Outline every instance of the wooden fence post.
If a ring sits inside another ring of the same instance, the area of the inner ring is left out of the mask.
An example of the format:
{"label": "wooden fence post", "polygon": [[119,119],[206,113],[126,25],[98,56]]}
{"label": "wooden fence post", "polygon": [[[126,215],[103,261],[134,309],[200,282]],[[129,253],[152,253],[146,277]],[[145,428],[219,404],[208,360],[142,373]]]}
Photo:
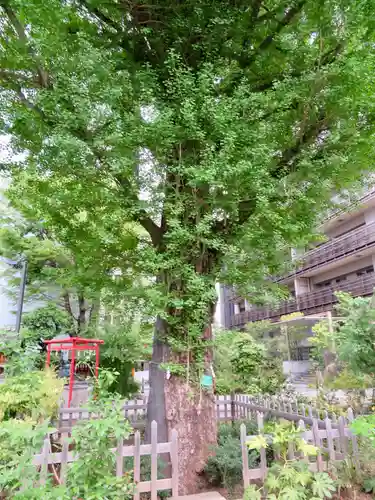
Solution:
{"label": "wooden fence post", "polygon": [[235,399],[235,395],[234,391],[232,392],[231,393],[231,418],[232,426],[234,426],[236,418],[236,410]]}
{"label": "wooden fence post", "polygon": [[[261,475],[261,479],[264,480],[266,475],[267,469],[266,455],[266,451],[265,448],[261,448],[260,451],[260,461]],[[258,430],[260,434],[263,430],[264,425],[263,422],[263,414],[259,412],[258,412],[257,416]]]}
{"label": "wooden fence post", "polygon": [[68,434],[63,433],[61,437],[62,445],[62,453],[60,471],[60,480],[61,484],[65,484],[66,480],[67,469],[67,465],[69,446],[69,441]]}
{"label": "wooden fence post", "polygon": [[250,485],[249,472],[248,453],[246,441],[246,428],[245,424],[241,424],[240,429],[241,444],[242,458],[242,466],[243,478],[244,486],[245,488]]}
{"label": "wooden fence post", "polygon": [[317,466],[318,472],[323,472],[323,462],[321,454],[321,439],[319,434],[319,430],[318,423],[316,418],[313,418],[313,422],[312,429],[313,434],[314,444],[318,449],[317,458],[316,456],[317,462]]}
{"label": "wooden fence post", "polygon": [[51,449],[50,444],[50,440],[47,436],[44,440],[42,455],[43,457],[43,461],[41,466],[40,479],[40,485],[42,485],[46,484],[47,477],[48,473],[48,465],[50,449]]}
{"label": "wooden fence post", "polygon": [[172,473],[172,497],[177,498],[179,494],[179,474],[178,451],[178,433],[176,429],[173,429],[171,433],[171,451]]}
{"label": "wooden fence post", "polygon": [[151,500],[157,500],[157,487],[156,483],[157,479],[157,460],[158,456],[157,451],[157,422],[152,420],[151,427]]}
{"label": "wooden fence post", "polygon": [[[353,463],[354,465],[357,470],[358,472],[360,468],[359,459],[359,452],[357,436],[352,433],[351,434],[352,449]],[[350,425],[353,420],[354,420],[354,414],[352,408],[348,408],[347,414],[348,416],[348,421]]]}
{"label": "wooden fence post", "polygon": [[123,475],[123,460],[124,462],[123,453],[123,439],[122,437],[118,439],[116,453],[116,476],[118,477],[122,477]]}
{"label": "wooden fence post", "polygon": [[140,483],[140,469],[141,465],[140,444],[140,435],[139,431],[136,431],[134,435],[134,461],[133,465],[134,475],[135,489],[134,496],[134,500],[139,500],[140,496],[140,494],[138,488],[138,483]]}
{"label": "wooden fence post", "polygon": [[338,426],[341,448],[344,457],[345,459],[348,453],[348,445],[347,438],[345,434],[345,418],[341,415],[338,420]]}
{"label": "wooden fence post", "polygon": [[[298,424],[298,428],[302,431],[302,438],[304,438],[304,433],[306,432],[306,428],[305,423],[303,420],[300,420]],[[309,463],[309,457],[307,455],[303,454],[303,461],[307,463]],[[307,439],[306,440],[307,442]]]}
{"label": "wooden fence post", "polygon": [[335,461],[336,458],[335,453],[334,442],[332,432],[332,425],[331,420],[327,417],[326,416],[325,422],[326,424],[327,440],[329,455],[329,459],[333,461]]}

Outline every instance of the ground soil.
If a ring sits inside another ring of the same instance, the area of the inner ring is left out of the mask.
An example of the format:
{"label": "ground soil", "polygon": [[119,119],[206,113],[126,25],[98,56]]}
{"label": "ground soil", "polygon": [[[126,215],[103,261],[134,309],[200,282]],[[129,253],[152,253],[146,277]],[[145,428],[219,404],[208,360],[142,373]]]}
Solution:
{"label": "ground soil", "polygon": [[345,490],[347,491],[342,491],[340,495],[335,495],[332,500],[369,500],[374,499],[374,495],[361,492],[357,490],[356,491],[352,490]]}
{"label": "ground soil", "polygon": [[[202,479],[200,485],[199,492],[216,491],[222,495],[225,499],[230,500],[239,500],[243,498],[243,492],[244,492],[242,484],[238,484],[233,490],[229,490],[225,488],[216,487],[212,486],[207,486],[207,482]],[[375,495],[365,493],[358,490],[342,490],[339,496],[338,494],[333,496],[332,500],[374,500]]]}

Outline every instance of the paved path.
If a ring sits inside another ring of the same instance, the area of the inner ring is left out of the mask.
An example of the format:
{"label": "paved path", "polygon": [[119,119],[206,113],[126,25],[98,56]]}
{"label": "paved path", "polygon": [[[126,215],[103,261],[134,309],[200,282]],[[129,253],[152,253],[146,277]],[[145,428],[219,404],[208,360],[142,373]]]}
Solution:
{"label": "paved path", "polygon": [[193,495],[181,496],[177,497],[173,497],[169,500],[225,500],[223,496],[217,492],[213,491],[211,492],[207,492]]}

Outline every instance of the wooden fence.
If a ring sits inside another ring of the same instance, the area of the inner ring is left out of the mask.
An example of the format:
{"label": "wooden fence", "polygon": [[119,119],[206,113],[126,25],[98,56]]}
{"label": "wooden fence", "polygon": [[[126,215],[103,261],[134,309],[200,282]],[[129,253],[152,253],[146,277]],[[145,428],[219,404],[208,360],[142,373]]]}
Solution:
{"label": "wooden fence", "polygon": [[[137,395],[133,400],[125,401],[122,408],[124,417],[124,419],[128,420],[133,428],[138,429],[144,428],[147,406],[147,398],[142,395]],[[58,421],[56,425],[60,433],[69,432],[77,421],[88,420],[95,418],[99,418],[99,415],[93,411],[79,407],[75,408],[60,408]]]}
{"label": "wooden fence", "polygon": [[[312,422],[311,429],[307,430],[304,420],[300,420],[299,427],[301,430],[301,436],[307,443],[312,444],[318,449],[318,453],[316,457],[312,457],[304,456],[294,448],[292,443],[289,444],[288,453],[288,459],[300,458],[309,464],[310,470],[321,472],[327,470],[329,462],[334,461],[340,461],[346,459],[349,455],[352,457],[354,465],[358,468],[358,444],[356,436],[352,434],[347,425],[346,417],[340,416],[335,429],[331,419],[327,417],[324,421],[324,428],[320,428],[318,424],[318,419],[312,417]],[[240,426],[241,438],[241,443],[243,467],[243,479],[245,487],[249,485],[251,480],[259,479],[264,480],[268,469],[265,447],[260,449],[260,463],[259,467],[253,469],[249,469],[248,455],[248,448],[247,444],[253,436],[247,436],[245,423]],[[257,417],[258,430],[261,434],[263,430],[263,413],[258,412]],[[349,409],[348,414],[348,421],[354,420],[353,414]]]}
{"label": "wooden fence", "polygon": [[325,428],[325,418],[331,418],[333,427],[336,428],[339,416],[334,413],[318,409],[310,405],[301,404],[294,400],[281,400],[271,397],[240,395],[236,394],[231,396],[219,396],[216,403],[217,407],[217,417],[218,421],[255,420],[258,412],[262,413],[267,417],[273,417],[293,421],[297,423],[302,420],[308,425],[312,425],[313,419],[317,420],[319,428]]}
{"label": "wooden fence", "polygon": [[[294,400],[283,401],[275,398],[269,397],[241,395],[218,396],[216,401],[217,415],[218,422],[224,422],[240,420],[256,420],[257,411],[263,413],[267,416],[271,416],[288,420],[298,423],[301,419],[308,425],[312,425],[312,418],[317,419],[319,428],[325,428],[324,420],[328,417],[332,419],[333,428],[337,427],[338,415],[323,410],[319,410],[310,405],[301,404]],[[133,400],[125,401],[123,406],[124,418],[128,420],[134,429],[142,429],[145,425],[147,406],[147,397],[143,395],[138,395]],[[59,414],[57,425],[60,432],[69,432],[74,424],[80,420],[86,420],[99,417],[93,412],[83,408],[61,408]]]}
{"label": "wooden fence", "polygon": [[[116,448],[111,448],[116,457],[116,477],[122,477],[124,473],[124,457],[134,457],[133,476],[135,485],[134,499],[139,500],[141,493],[151,492],[151,500],[157,500],[157,492],[163,490],[172,490],[173,497],[178,497],[178,435],[176,430],[172,430],[171,435],[171,441],[164,443],[158,443],[157,432],[157,424],[154,420],[151,425],[151,444],[141,444],[141,439],[139,431],[135,431],[134,441],[134,445],[125,447],[122,439],[119,440]],[[62,452],[52,452],[50,439],[46,437],[41,454],[35,455],[33,460],[33,464],[40,467],[40,484],[45,484],[52,467],[56,478],[56,469],[52,466],[59,464],[59,474],[58,479],[61,484],[65,483],[67,474],[68,464],[76,460],[77,456],[74,451],[69,450],[69,440],[67,435],[63,433],[61,441]],[[157,474],[157,466],[158,454],[170,453],[172,469],[172,473],[170,478],[162,479],[158,479]],[[151,456],[151,481],[141,481],[141,456]]]}

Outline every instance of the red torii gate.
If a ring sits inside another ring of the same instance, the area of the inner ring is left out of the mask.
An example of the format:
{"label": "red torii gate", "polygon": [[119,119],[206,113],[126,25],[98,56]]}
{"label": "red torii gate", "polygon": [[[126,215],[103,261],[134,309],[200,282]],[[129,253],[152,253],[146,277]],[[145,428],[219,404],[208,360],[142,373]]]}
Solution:
{"label": "red torii gate", "polygon": [[71,351],[71,360],[70,369],[69,386],[68,407],[70,407],[72,396],[74,380],[76,357],[75,355],[76,351],[95,351],[95,377],[98,378],[99,358],[99,345],[104,343],[104,341],[99,339],[92,339],[77,337],[70,337],[72,338],[60,339],[55,339],[44,341],[47,346],[46,368],[50,366],[51,354],[52,351]]}

